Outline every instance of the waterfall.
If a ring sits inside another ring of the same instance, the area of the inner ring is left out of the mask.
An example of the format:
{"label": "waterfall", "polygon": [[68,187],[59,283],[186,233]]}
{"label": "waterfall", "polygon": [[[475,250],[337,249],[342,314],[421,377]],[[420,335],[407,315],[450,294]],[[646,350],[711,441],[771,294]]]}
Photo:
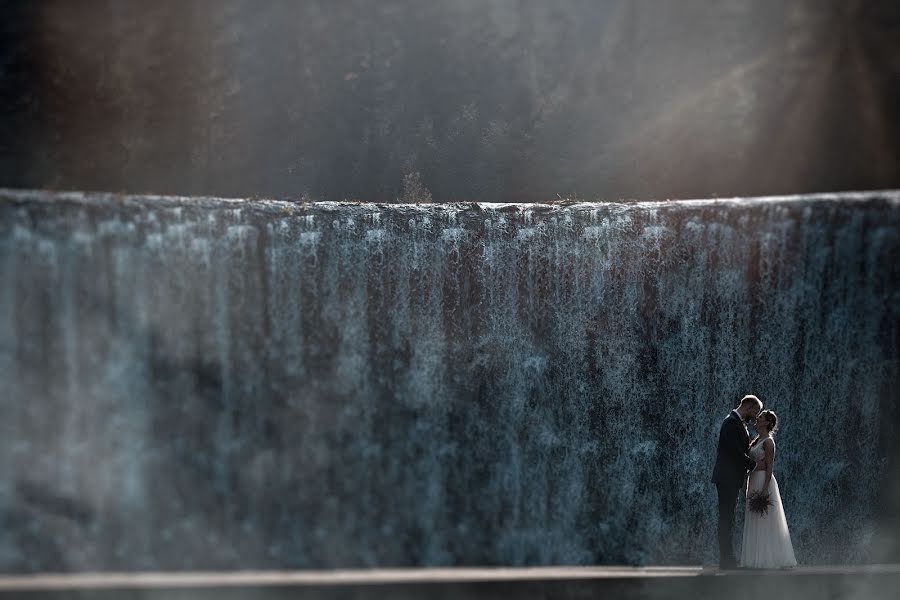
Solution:
{"label": "waterfall", "polygon": [[0,517],[0,569],[7,571],[282,568],[430,565],[667,564],[715,562],[716,499],[710,480],[719,424],[743,394],[754,393],[779,415],[775,468],[800,563],[865,562],[888,462],[897,452],[897,392],[900,381],[900,192],[881,192],[750,199],[620,203],[394,205],[279,202],[0,190]]}

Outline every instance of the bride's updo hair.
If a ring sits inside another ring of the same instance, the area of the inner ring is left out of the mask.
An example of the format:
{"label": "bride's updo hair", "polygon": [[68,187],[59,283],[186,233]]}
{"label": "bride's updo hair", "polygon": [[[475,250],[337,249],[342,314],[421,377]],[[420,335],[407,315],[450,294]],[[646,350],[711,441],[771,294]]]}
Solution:
{"label": "bride's updo hair", "polygon": [[757,418],[764,418],[769,425],[771,434],[774,435],[777,429],[777,415],[773,411],[769,410],[763,410]]}

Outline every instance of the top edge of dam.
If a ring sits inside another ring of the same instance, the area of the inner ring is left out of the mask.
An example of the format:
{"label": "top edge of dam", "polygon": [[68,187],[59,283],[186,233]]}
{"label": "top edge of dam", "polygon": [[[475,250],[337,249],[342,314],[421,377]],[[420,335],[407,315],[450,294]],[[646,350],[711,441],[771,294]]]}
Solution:
{"label": "top edge of dam", "polygon": [[464,201],[445,203],[433,202],[411,203],[389,203],[348,200],[334,201],[281,200],[264,198],[227,198],[211,196],[193,196],[119,193],[98,191],[50,190],[6,188],[0,187],[0,203],[27,204],[71,204],[87,206],[135,208],[141,206],[219,209],[223,208],[269,210],[280,212],[307,209],[335,211],[353,208],[377,211],[385,210],[398,212],[427,210],[456,212],[470,210],[502,212],[547,212],[562,209],[576,210],[607,209],[633,210],[637,209],[730,207],[741,208],[768,205],[829,205],[835,202],[861,204],[875,202],[886,204],[893,208],[900,207],[900,189],[831,192],[803,194],[681,199],[586,201],[564,198],[554,201],[538,203],[503,203]]}

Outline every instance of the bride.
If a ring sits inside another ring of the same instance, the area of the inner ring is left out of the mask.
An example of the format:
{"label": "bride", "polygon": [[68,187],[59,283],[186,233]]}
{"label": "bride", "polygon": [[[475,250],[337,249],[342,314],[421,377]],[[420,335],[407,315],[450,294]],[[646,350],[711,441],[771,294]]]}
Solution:
{"label": "bride", "polygon": [[777,568],[794,567],[797,563],[792,546],[778,485],[773,473],[775,446],[773,435],[778,420],[774,412],[765,410],[760,413],[756,419],[756,427],[758,434],[751,444],[749,454],[757,463],[756,469],[750,473],[746,493],[748,500],[755,491],[768,494],[770,502],[768,513],[762,514],[750,510],[745,503],[745,514],[741,558],[742,566],[750,568]]}

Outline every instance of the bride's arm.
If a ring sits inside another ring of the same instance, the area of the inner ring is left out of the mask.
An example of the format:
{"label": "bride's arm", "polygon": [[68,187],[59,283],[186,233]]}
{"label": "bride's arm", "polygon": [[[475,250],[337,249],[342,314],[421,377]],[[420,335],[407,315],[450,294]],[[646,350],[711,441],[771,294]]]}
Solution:
{"label": "bride's arm", "polygon": [[768,439],[763,441],[764,456],[763,461],[765,465],[766,476],[763,488],[763,493],[768,493],[769,486],[773,473],[774,449],[774,440]]}

